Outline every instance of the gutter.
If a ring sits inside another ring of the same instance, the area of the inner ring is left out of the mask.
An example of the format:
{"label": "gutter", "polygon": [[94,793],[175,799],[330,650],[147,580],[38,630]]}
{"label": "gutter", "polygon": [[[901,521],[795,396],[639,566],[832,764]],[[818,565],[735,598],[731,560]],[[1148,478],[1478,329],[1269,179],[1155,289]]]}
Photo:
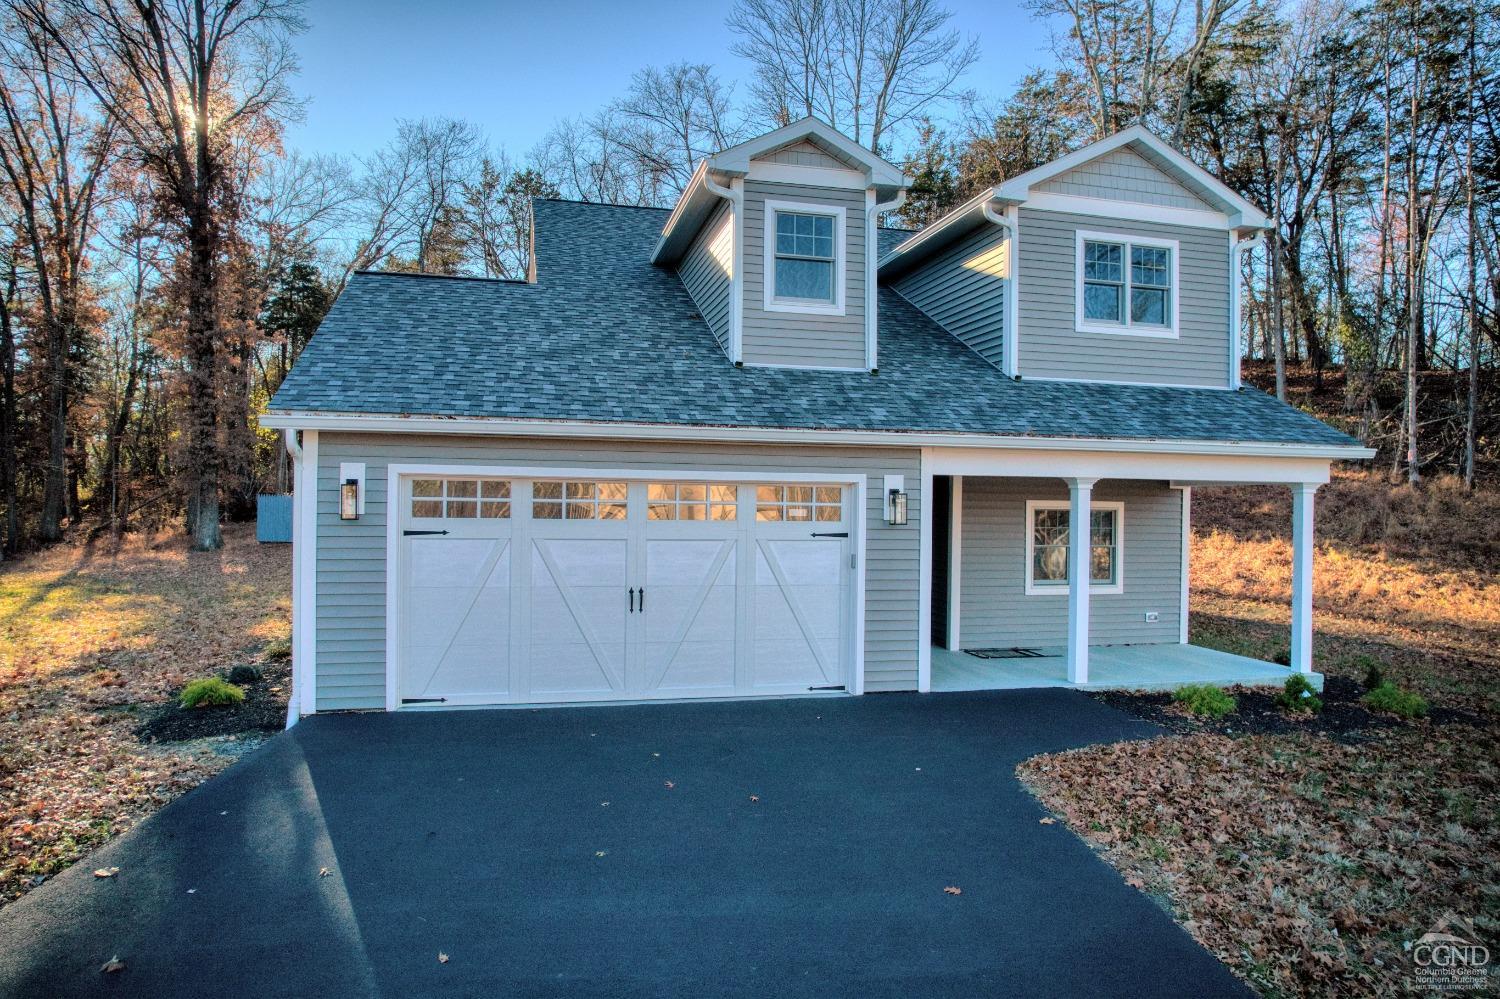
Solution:
{"label": "gutter", "polygon": [[952,447],[1128,453],[1157,453],[1349,460],[1373,458],[1375,450],[1359,445],[1344,445],[1143,438],[1131,439],[1024,436],[958,432],[776,428],[500,418],[441,417],[290,411],[264,414],[259,423],[268,428],[375,433],[444,434],[480,436],[517,436],[550,438],[589,437],[611,439],[780,444],[827,444],[918,447]]}
{"label": "gutter", "polygon": [[[298,430],[287,426],[283,431],[285,446],[294,463],[293,484],[300,483],[302,479],[301,472],[304,459],[303,449],[297,437]],[[292,692],[288,699],[288,707],[285,728],[290,730],[300,719],[297,675],[298,657],[293,655],[293,663]],[[295,543],[297,512],[295,505],[292,514],[294,545],[294,562],[292,574],[293,592],[292,602],[294,615],[300,610],[301,583],[296,561],[301,554]]]}

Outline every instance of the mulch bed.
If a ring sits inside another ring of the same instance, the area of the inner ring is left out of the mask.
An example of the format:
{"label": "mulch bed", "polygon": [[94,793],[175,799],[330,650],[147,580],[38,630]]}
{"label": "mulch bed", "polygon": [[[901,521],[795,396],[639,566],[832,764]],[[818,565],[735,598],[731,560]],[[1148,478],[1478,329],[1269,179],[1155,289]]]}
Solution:
{"label": "mulch bed", "polygon": [[291,682],[289,665],[282,663],[263,664],[261,680],[241,685],[247,697],[239,705],[183,709],[174,700],[154,709],[149,718],[135,729],[135,735],[144,742],[173,742],[259,731],[278,731],[285,727],[287,711],[287,691]]}
{"label": "mulch bed", "polygon": [[[1361,684],[1345,677],[1327,676],[1321,696],[1324,708],[1316,714],[1290,714],[1276,703],[1277,690],[1266,688],[1228,687],[1228,691],[1238,702],[1237,709],[1220,720],[1192,715],[1176,704],[1170,692],[1097,691],[1090,694],[1105,704],[1154,723],[1174,733],[1185,735],[1208,733],[1232,736],[1303,733],[1324,735],[1341,743],[1354,743],[1369,737],[1375,732],[1408,724],[1404,719],[1368,710],[1360,701],[1366,692]],[[1473,714],[1434,705],[1426,720],[1432,724],[1481,723]]]}

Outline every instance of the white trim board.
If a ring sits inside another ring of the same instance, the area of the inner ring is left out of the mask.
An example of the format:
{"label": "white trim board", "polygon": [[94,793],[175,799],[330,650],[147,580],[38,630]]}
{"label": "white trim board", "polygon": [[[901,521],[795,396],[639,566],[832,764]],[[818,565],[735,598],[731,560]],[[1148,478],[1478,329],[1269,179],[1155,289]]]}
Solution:
{"label": "white trim board", "polygon": [[931,690],[932,574],[933,552],[933,473],[924,448],[920,468],[921,494],[919,498],[918,521],[919,536],[918,581],[918,671],[917,686],[918,692],[925,693]]}
{"label": "white trim board", "polygon": [[1122,439],[1012,436],[953,432],[854,430],[818,430],[795,428],[710,426],[477,417],[407,416],[403,415],[285,411],[264,414],[259,422],[265,428],[386,433],[685,441],[965,448],[989,450],[1092,452],[1102,454],[1189,455],[1225,455],[1287,459],[1357,460],[1374,457],[1374,449],[1359,446],[1162,439]]}
{"label": "white trim board", "polygon": [[[1035,533],[1034,516],[1037,511],[1056,510],[1071,511],[1070,500],[1025,500],[1025,544],[1023,570],[1025,596],[1068,596],[1069,584],[1038,584],[1033,579]],[[1114,578],[1112,582],[1104,583],[1094,582],[1091,577],[1088,589],[1091,594],[1119,594],[1124,592],[1125,560],[1125,504],[1121,501],[1100,501],[1091,499],[1089,505],[1090,512],[1107,510],[1115,512],[1114,544],[1115,552]],[[1069,545],[1075,543],[1077,535],[1074,524],[1069,524]],[[1092,539],[1090,523],[1090,551]]]}
{"label": "white trim board", "polygon": [[295,701],[302,716],[316,713],[317,591],[317,516],[319,455],[318,430],[303,430],[301,446],[302,453],[294,503],[294,567],[298,604],[293,610],[294,638]]}
{"label": "white trim board", "polygon": [[947,607],[948,611],[947,634],[947,648],[956,652],[962,649],[961,632],[962,562],[963,486],[964,476],[951,476],[951,504],[949,528],[949,571]]}
{"label": "white trim board", "polygon": [[1221,231],[1232,229],[1228,216],[1218,212],[1153,205],[1132,201],[1097,198],[1078,195],[1045,192],[1029,195],[1020,205],[1028,210],[1046,211],[1100,218],[1164,224]]}

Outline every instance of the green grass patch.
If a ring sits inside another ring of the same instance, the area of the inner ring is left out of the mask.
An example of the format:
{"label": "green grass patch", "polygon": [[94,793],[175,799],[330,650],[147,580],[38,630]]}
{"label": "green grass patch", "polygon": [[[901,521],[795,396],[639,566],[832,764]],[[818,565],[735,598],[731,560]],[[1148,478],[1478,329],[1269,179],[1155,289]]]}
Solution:
{"label": "green grass patch", "polygon": [[192,681],[185,686],[180,695],[179,700],[181,707],[187,709],[236,705],[244,700],[245,695],[243,689],[218,677],[208,677]]}
{"label": "green grass patch", "polygon": [[1192,714],[1218,719],[1234,711],[1238,705],[1236,699],[1219,687],[1209,684],[1190,684],[1177,689],[1174,694],[1174,700],[1183,705]]}
{"label": "green grass patch", "polygon": [[1408,719],[1424,717],[1430,708],[1427,700],[1416,693],[1404,690],[1389,681],[1384,681],[1366,694],[1362,701],[1371,709],[1396,715]]}

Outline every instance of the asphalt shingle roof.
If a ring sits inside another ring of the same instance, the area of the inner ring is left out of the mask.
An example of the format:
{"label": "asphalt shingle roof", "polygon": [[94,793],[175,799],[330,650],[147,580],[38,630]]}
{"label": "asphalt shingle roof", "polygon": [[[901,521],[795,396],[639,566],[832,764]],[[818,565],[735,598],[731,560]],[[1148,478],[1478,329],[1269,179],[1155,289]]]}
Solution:
{"label": "asphalt shingle roof", "polygon": [[1069,437],[1166,439],[1353,445],[1353,439],[1254,388],[1236,391],[1010,380],[889,289],[881,289],[879,375],[734,366],[726,360],[677,275],[647,262],[667,213],[662,210],[539,200],[536,206],[537,284],[366,273],[354,276],[274,397],[272,411],[551,419],[662,424],[852,430],[921,431]]}

